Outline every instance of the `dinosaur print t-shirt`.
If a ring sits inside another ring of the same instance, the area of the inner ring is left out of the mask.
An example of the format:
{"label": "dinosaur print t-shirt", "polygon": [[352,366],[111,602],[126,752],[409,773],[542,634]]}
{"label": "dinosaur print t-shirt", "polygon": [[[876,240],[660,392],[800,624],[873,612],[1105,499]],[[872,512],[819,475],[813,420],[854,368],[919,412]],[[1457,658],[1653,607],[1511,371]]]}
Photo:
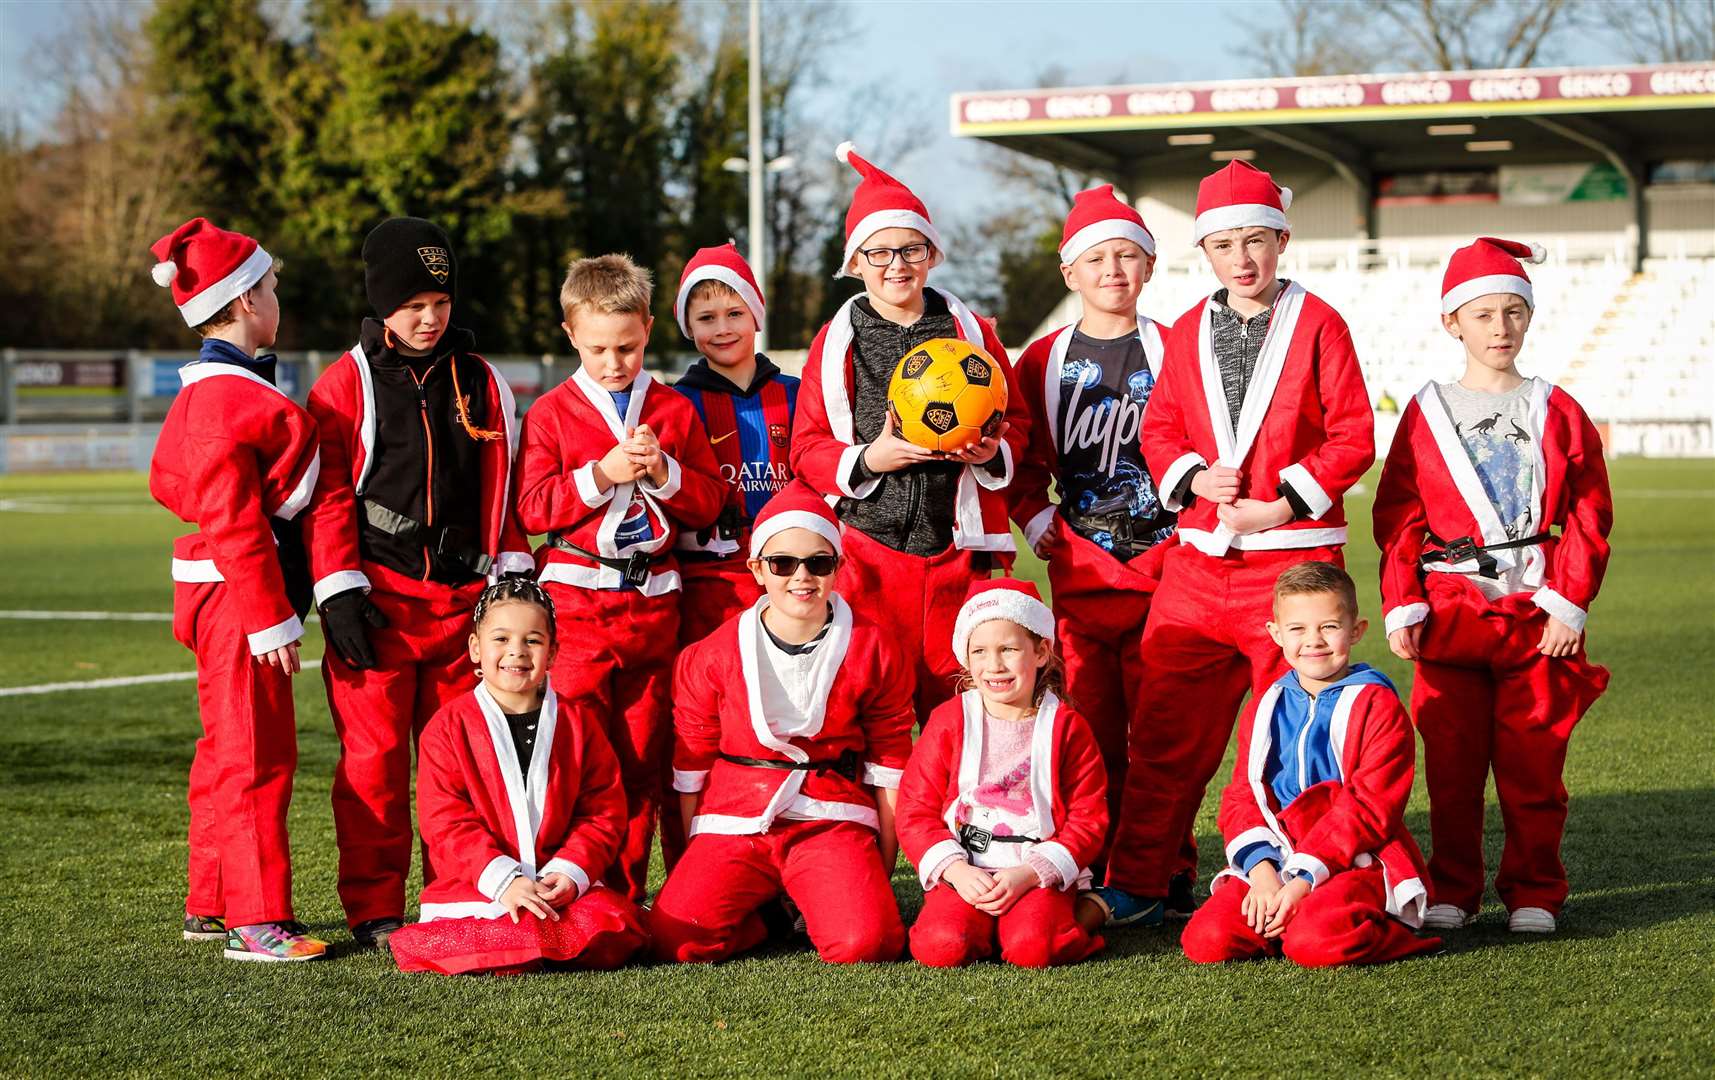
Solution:
{"label": "dinosaur print t-shirt", "polygon": [[[1438,383],[1436,388],[1454,423],[1456,432],[1510,540],[1530,536],[1538,531],[1532,512],[1536,452],[1528,421],[1528,404],[1533,384],[1528,378],[1514,389],[1500,393],[1472,390],[1456,382]],[[1519,590],[1517,582],[1503,581],[1498,591],[1485,587],[1483,592],[1504,594]]]}

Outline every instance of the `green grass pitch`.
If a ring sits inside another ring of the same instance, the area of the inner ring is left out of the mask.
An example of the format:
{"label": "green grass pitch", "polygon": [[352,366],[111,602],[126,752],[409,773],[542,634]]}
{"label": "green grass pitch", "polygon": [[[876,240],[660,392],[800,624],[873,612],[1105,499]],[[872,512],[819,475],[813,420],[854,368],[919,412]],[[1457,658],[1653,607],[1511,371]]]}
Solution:
{"label": "green grass pitch", "polygon": [[[1496,902],[1442,954],[1378,969],[1306,973],[1283,961],[1198,970],[1177,951],[1177,929],[1119,932],[1094,962],[1039,974],[989,964],[951,973],[904,964],[836,970],[801,948],[781,948],[714,968],[639,966],[615,974],[456,979],[400,975],[385,958],[344,951],[328,793],[336,746],[317,675],[298,680],[301,759],[292,816],[299,914],[342,946],[336,960],[288,967],[225,963],[218,946],[181,943],[177,930],[184,885],[185,777],[198,725],[191,681],[0,698],[0,1070],[1,1074],[470,1073],[774,1075],[1202,1075],[1324,1070],[1385,1075],[1709,1075],[1715,1033],[1715,470],[1706,462],[1616,462],[1616,555],[1591,621],[1592,653],[1615,672],[1612,688],[1575,733],[1566,776],[1574,801],[1565,852],[1574,888],[1561,934],[1546,940],[1510,936]],[[156,612],[169,610],[168,553],[179,526],[151,504],[140,476],[0,477],[0,608]],[[29,621],[0,617],[0,687],[187,670],[191,660],[162,621]],[[1351,560],[1372,620],[1378,603],[1366,496],[1354,497]],[[1407,686],[1409,675],[1374,630],[1359,652]],[[1206,857],[1219,854],[1212,789],[1198,826]],[[913,877],[902,867],[894,879],[908,919],[919,903]],[[1421,778],[1409,822],[1427,843]],[[1499,814],[1490,813],[1490,861],[1498,859]]]}

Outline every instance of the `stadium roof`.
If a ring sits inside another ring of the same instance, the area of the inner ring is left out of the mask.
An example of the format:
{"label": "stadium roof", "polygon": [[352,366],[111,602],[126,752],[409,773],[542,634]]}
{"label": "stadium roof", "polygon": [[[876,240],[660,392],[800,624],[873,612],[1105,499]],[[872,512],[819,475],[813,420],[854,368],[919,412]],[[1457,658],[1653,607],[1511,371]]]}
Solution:
{"label": "stadium roof", "polygon": [[1629,176],[1642,177],[1651,161],[1715,158],[1715,64],[1386,74],[957,93],[951,101],[953,135],[984,139],[1071,167],[1125,178],[1145,159],[1151,172],[1206,173],[1213,155],[1239,156],[1261,145],[1274,160],[1282,149],[1316,159],[1361,183],[1370,174],[1489,165],[1499,151],[1512,163],[1607,159]]}

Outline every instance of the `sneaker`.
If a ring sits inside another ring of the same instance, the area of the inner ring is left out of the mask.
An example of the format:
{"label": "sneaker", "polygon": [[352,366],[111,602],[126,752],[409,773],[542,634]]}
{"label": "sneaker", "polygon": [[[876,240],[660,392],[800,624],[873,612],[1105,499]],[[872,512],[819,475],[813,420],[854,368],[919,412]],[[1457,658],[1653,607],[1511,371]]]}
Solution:
{"label": "sneaker", "polygon": [[1423,928],[1433,930],[1451,930],[1462,929],[1471,925],[1477,918],[1476,913],[1467,912],[1452,904],[1434,904],[1426,911],[1423,922]]}
{"label": "sneaker", "polygon": [[1546,934],[1555,932],[1557,928],[1557,918],[1545,909],[1538,907],[1522,907],[1509,913],[1508,927],[1511,932]]}
{"label": "sneaker", "polygon": [[358,947],[362,949],[386,949],[388,940],[393,933],[404,926],[403,919],[387,917],[363,921],[353,927],[351,933]]}
{"label": "sneaker", "polygon": [[1190,871],[1182,871],[1173,875],[1169,882],[1167,896],[1165,900],[1165,914],[1168,919],[1189,919],[1195,912],[1198,906],[1193,890],[1194,878]]}
{"label": "sneaker", "polygon": [[1106,925],[1114,927],[1132,926],[1155,927],[1162,925],[1165,918],[1165,904],[1162,897],[1141,897],[1111,886],[1102,886],[1086,894],[1106,912]]}
{"label": "sneaker", "polygon": [[184,918],[182,938],[187,941],[206,941],[225,940],[227,936],[227,929],[221,917],[192,915],[187,913]]}
{"label": "sneaker", "polygon": [[325,942],[304,932],[302,925],[292,921],[233,927],[226,935],[225,957],[232,960],[262,962],[296,962],[318,959],[325,955],[327,946]]}

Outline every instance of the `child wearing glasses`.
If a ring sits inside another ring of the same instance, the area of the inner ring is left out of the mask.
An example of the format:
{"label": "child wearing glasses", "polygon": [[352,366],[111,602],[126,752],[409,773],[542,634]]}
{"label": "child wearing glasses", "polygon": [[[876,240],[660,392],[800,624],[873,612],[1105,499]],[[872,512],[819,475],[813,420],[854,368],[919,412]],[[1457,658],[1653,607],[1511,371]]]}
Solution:
{"label": "child wearing glasses", "polygon": [[[886,389],[904,354],[932,338],[959,338],[979,345],[996,359],[1010,386],[1010,364],[993,330],[950,292],[926,287],[928,272],[945,258],[941,240],[922,202],[903,184],[858,156],[846,142],[835,153],[863,176],[847,214],[843,275],[862,277],[865,290],[845,303],[815,337],[807,357],[791,449],[793,473],[836,502],[847,545],[839,588],[859,613],[885,629],[906,653],[919,714],[925,717],[945,696],[959,667],[949,649],[952,619],[972,580],[987,577],[996,565],[1009,565],[1014,548],[1003,494],[1024,451],[1028,429],[1021,395],[1009,392],[1007,420],[995,435],[954,454],[933,453],[901,438],[889,416]],[[920,595],[923,603],[894,604],[891,596]]]}
{"label": "child wearing glasses", "polygon": [[768,936],[759,909],[784,893],[800,910],[810,940],[823,960],[836,964],[897,959],[906,938],[888,876],[896,854],[894,811],[914,719],[907,664],[888,631],[862,618],[832,586],[841,561],[841,529],[823,498],[796,480],[766,505],[751,529],[749,566],[766,595],[680,656],[674,676],[674,782],[690,841],[648,914],[657,957],[678,962],[717,962],[753,948]]}

